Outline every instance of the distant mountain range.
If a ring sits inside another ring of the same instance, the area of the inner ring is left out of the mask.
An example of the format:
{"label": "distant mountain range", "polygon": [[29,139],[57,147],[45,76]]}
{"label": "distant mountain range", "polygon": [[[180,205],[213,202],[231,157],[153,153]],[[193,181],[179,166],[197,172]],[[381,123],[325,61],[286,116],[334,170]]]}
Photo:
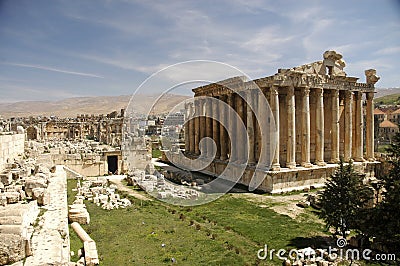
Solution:
{"label": "distant mountain range", "polygon": [[395,94],[399,94],[400,92],[400,87],[396,88],[377,88],[376,91],[375,95],[375,99],[381,97],[388,95]]}
{"label": "distant mountain range", "polygon": [[[119,96],[111,96],[81,97],[69,98],[58,101],[27,101],[11,103],[0,103],[0,117],[7,118],[13,117],[46,116],[48,117],[53,115],[62,118],[71,117],[75,117],[80,114],[106,114],[126,108],[131,97],[130,95],[123,95]],[[168,112],[177,104],[189,98],[189,96],[171,94],[163,96],[157,103],[157,107],[153,112],[157,114]],[[161,95],[136,95],[136,102],[140,102],[140,104],[134,108],[140,113],[144,113],[148,106],[152,106]]]}
{"label": "distant mountain range", "polygon": [[[48,117],[53,115],[62,118],[71,117],[75,117],[80,114],[107,114],[114,111],[119,111],[126,108],[131,97],[130,95],[122,95],[120,96],[105,96],[68,98],[60,101],[27,101],[11,103],[0,103],[0,117],[7,118],[13,117],[44,116]],[[188,96],[172,94],[168,94],[163,96],[157,103],[154,113],[157,114],[165,113],[169,111],[177,104],[191,97]],[[137,102],[141,104],[134,108],[140,113],[144,113],[147,108],[155,103],[160,95],[136,95]],[[393,94],[400,94],[400,88],[378,88],[375,95],[376,103],[378,98]]]}

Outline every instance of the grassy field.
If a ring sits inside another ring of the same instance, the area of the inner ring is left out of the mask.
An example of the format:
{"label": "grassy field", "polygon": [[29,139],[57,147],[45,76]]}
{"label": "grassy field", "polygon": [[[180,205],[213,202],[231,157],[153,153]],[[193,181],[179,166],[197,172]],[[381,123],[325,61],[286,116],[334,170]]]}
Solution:
{"label": "grassy field", "polygon": [[[104,210],[89,202],[85,202],[91,217],[91,223],[83,227],[97,243],[101,265],[170,265],[173,259],[180,265],[281,265],[281,261],[260,261],[257,257],[257,251],[266,244],[271,248],[278,249],[283,248],[287,250],[296,247],[318,246],[318,236],[325,235],[324,226],[312,211],[308,209],[294,220],[288,216],[279,214],[265,206],[261,207],[253,202],[230,195],[226,195],[216,201],[205,205],[194,207],[183,207],[173,206],[157,201],[141,201],[131,198],[133,204],[130,208],[108,211]],[[75,253],[82,245],[74,232],[71,232],[71,248]],[[71,188],[75,186],[76,181],[68,181],[69,202],[73,201]]]}
{"label": "grassy field", "polygon": [[153,158],[157,158],[161,157],[162,153],[159,149],[152,149],[152,156]]}

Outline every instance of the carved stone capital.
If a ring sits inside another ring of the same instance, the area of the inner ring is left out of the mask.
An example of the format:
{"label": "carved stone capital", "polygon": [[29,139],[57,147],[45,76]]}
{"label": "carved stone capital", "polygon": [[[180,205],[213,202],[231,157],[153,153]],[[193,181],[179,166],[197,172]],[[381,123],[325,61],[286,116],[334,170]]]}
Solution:
{"label": "carved stone capital", "polygon": [[301,95],[304,96],[309,96],[310,90],[310,88],[308,87],[303,88],[305,89],[301,89]]}
{"label": "carved stone capital", "polygon": [[367,92],[366,94],[366,98],[368,101],[372,101],[374,97],[374,92]]}

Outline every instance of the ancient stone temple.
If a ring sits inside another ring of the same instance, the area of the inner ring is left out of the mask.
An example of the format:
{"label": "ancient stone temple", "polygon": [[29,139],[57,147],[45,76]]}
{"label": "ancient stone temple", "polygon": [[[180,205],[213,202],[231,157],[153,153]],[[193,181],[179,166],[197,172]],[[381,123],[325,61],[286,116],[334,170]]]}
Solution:
{"label": "ancient stone temple", "polygon": [[[357,77],[349,77],[344,71],[345,63],[341,55],[333,51],[326,51],[323,55],[323,60],[289,69],[279,69],[275,75],[257,79],[252,82],[258,85],[267,100],[275,120],[276,132],[276,148],[271,159],[271,167],[264,172],[264,180],[258,189],[270,192],[277,192],[313,186],[321,186],[327,178],[334,170],[341,156],[347,162],[352,159],[357,167],[369,175],[373,175],[374,163],[374,123],[373,110],[374,84],[379,80],[374,69],[365,70],[366,83],[359,83]],[[217,105],[201,98],[205,96],[216,98],[232,107],[242,120],[246,127],[249,143],[249,153],[246,169],[239,182],[248,185],[255,170],[253,166],[258,163],[262,145],[260,129],[256,120],[255,111],[249,108],[249,101],[257,102],[259,96],[240,79],[233,78],[226,81],[227,86],[215,83],[193,89],[194,94],[194,104],[187,104],[189,117],[185,126],[185,156],[194,159],[200,155],[199,142],[204,137],[211,137],[217,145],[216,156],[212,163],[202,171],[217,177],[224,169],[229,159],[240,161],[240,157],[244,155],[239,152],[233,153],[227,131],[220,123],[213,119],[194,116],[194,114],[218,114],[219,119],[229,119],[229,115],[220,111]],[[258,117],[262,117],[265,110],[257,109]],[[227,88],[231,86],[239,87],[238,91],[234,92]],[[241,145],[240,140],[233,145]]]}

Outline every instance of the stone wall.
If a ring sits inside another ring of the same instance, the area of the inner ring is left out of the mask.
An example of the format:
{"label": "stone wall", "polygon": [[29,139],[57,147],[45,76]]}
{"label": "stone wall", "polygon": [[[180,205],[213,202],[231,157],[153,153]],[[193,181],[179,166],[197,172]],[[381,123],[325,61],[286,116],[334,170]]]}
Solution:
{"label": "stone wall", "polygon": [[24,145],[25,135],[23,134],[1,134],[0,137],[0,171],[4,170],[7,163],[9,163],[15,158],[19,155],[25,154],[24,153]]}
{"label": "stone wall", "polygon": [[[295,169],[282,169],[279,171],[259,170],[258,173],[263,180],[257,188],[257,190],[269,193],[279,193],[297,190],[301,190],[312,187],[317,188],[324,186],[326,181],[335,171],[339,164],[327,164],[323,166],[314,166],[310,168],[298,167]],[[231,165],[232,172],[225,173],[225,178],[228,178],[229,181],[236,182],[236,178],[240,176],[240,178],[237,183],[247,186],[250,184],[254,174],[254,167],[247,167],[241,175],[241,166],[233,164]],[[357,172],[365,174],[367,179],[375,176],[376,168],[381,164],[378,162],[353,162],[354,168]],[[216,177],[222,174],[227,166],[227,162],[217,161],[213,161],[205,168],[199,171],[202,173]],[[185,165],[182,157],[177,154],[170,153],[170,157],[176,166]],[[201,162],[193,160],[190,169],[201,169],[200,164],[195,164]],[[169,162],[164,154],[163,158],[165,162]]]}
{"label": "stone wall", "polygon": [[40,163],[52,165],[64,165],[73,170],[84,176],[100,176],[104,175],[108,173],[108,169],[107,158],[104,158],[104,156],[94,155],[89,155],[84,157],[79,154],[42,154],[38,160]]}

